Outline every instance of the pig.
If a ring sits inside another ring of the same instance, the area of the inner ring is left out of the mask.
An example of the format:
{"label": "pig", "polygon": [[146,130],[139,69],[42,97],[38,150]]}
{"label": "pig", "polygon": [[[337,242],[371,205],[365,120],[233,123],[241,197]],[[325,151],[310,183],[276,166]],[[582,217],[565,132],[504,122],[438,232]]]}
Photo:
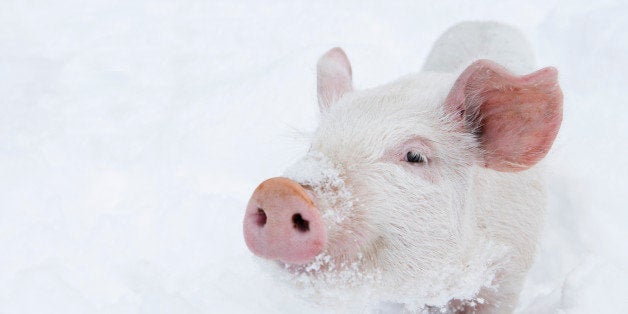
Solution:
{"label": "pig", "polygon": [[244,239],[249,249],[295,281],[297,286],[307,288],[324,297],[324,291],[359,291],[367,302],[403,311],[429,311],[460,313],[508,313],[515,309],[525,276],[532,263],[545,216],[546,196],[541,161],[549,151],[557,135],[562,119],[562,95],[555,68],[548,67],[537,70],[529,45],[521,33],[511,26],[492,22],[464,22],[451,27],[436,41],[421,71],[385,85],[363,90],[353,89],[351,64],[341,48],[330,49],[317,62],[317,91],[320,119],[307,154],[286,170],[283,176],[265,180],[254,190],[246,209],[243,223]]}

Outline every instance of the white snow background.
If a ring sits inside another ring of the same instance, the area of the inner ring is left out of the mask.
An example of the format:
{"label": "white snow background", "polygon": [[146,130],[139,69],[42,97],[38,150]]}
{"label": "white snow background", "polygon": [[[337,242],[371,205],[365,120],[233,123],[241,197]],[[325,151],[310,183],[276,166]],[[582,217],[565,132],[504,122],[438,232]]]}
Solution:
{"label": "white snow background", "polygon": [[401,2],[365,1],[36,1],[2,0],[0,4],[0,313],[272,313],[317,312],[288,291],[277,288],[246,249],[241,232],[242,215],[250,193],[261,180],[278,175],[306,151],[308,144],[299,134],[314,130],[318,115],[315,92],[315,64],[319,56],[333,46],[342,46],[352,61],[356,88],[374,87],[419,69],[434,40],[448,27],[462,20],[494,20],[507,22],[522,29],[534,47],[539,66],[557,66],[565,96],[563,127],[549,159],[551,201],[547,228],[536,263],[521,295],[519,313],[628,313],[628,206],[624,205],[628,190],[628,34],[628,6],[625,1],[409,1]]}

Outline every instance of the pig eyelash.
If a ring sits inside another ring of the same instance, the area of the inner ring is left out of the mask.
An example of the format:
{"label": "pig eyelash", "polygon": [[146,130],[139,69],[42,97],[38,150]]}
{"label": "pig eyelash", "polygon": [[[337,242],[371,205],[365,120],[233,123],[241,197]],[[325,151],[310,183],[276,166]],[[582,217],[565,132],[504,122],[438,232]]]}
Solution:
{"label": "pig eyelash", "polygon": [[406,154],[405,159],[406,162],[418,165],[420,164],[424,165],[428,163],[428,159],[422,154],[416,152],[410,151],[409,150]]}

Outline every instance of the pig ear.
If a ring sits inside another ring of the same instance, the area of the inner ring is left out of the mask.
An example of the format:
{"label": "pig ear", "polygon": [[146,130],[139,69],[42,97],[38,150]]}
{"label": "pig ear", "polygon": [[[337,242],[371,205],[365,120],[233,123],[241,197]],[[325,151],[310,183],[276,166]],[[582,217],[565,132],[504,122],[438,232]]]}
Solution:
{"label": "pig ear", "polygon": [[490,60],[478,60],[468,67],[456,81],[445,102],[446,110],[462,123],[467,129],[477,134],[484,152],[485,167],[500,171],[511,172],[521,171],[532,167],[547,154],[558,132],[562,119],[562,93],[557,81],[557,69],[549,67],[524,76],[517,76],[510,73],[504,68]]}
{"label": "pig ear", "polygon": [[344,51],[337,47],[330,50],[320,58],[317,64],[317,87],[318,101],[321,112],[326,110],[332,104],[342,97],[346,93],[352,90],[352,72],[350,63]]}

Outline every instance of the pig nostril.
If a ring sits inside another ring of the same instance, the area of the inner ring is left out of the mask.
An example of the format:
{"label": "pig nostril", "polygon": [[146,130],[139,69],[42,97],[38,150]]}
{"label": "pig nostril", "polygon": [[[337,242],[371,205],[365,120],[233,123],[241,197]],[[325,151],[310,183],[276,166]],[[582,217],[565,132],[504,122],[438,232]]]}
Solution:
{"label": "pig nostril", "polygon": [[263,209],[259,208],[258,208],[256,216],[256,222],[259,227],[263,227],[266,223],[267,221],[267,217]]}
{"label": "pig nostril", "polygon": [[303,219],[303,218],[300,214],[296,214],[292,216],[292,220],[294,228],[301,232],[308,232],[309,230],[309,221]]}

